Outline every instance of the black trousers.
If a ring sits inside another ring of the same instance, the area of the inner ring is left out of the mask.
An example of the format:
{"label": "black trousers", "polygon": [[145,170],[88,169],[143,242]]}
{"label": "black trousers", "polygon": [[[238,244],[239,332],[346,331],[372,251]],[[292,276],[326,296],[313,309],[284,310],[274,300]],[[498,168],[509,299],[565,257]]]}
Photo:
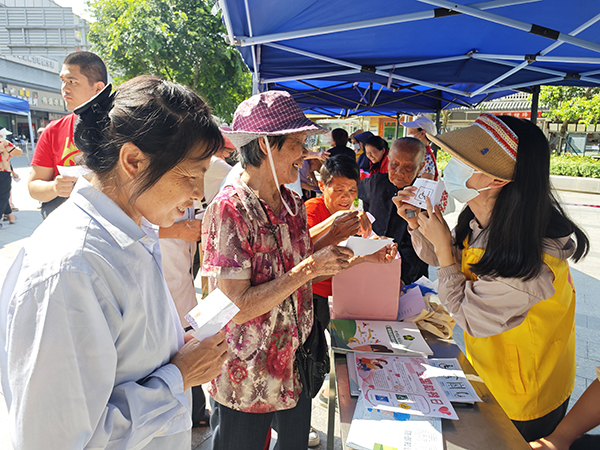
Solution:
{"label": "black trousers", "polygon": [[5,214],[11,214],[12,212],[10,205],[9,200],[11,189],[11,173],[2,171],[0,174],[0,215]]}
{"label": "black trousers", "polygon": [[564,402],[564,403],[554,410],[540,418],[528,421],[512,421],[527,442],[533,441],[551,434],[566,414],[570,397]]}

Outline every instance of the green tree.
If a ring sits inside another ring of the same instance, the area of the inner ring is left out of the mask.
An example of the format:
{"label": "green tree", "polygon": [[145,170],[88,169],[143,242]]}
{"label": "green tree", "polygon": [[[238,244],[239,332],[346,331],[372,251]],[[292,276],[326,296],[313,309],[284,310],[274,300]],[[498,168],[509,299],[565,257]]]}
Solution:
{"label": "green tree", "polygon": [[211,14],[212,0],[90,0],[89,5],[96,22],[90,24],[89,38],[95,51],[105,60],[117,84],[141,74],[153,74],[189,86],[209,102],[215,114],[225,120],[230,120],[238,104],[251,94],[251,77],[235,48],[227,45],[224,40],[225,28],[219,18]]}
{"label": "green tree", "polygon": [[565,137],[568,123],[571,122],[590,124],[596,124],[600,119],[600,88],[565,86],[542,86],[540,94],[540,103],[548,107],[549,111],[544,113],[544,117],[548,117],[562,122],[560,130],[561,141],[559,148],[562,148],[562,143]]}

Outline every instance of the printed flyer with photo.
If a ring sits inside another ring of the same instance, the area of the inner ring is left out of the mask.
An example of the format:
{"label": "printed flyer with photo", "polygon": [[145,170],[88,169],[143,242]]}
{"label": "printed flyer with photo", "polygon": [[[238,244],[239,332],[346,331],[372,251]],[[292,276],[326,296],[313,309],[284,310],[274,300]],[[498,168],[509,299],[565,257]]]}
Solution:
{"label": "printed flyer with photo", "polygon": [[330,322],[331,339],[332,345],[335,351],[346,353],[353,351],[358,352],[397,355],[433,355],[432,351],[426,342],[416,324],[412,323],[353,320],[343,320],[335,319]]}
{"label": "printed flyer with photo", "polygon": [[426,416],[458,420],[458,417],[450,401],[435,377],[428,377],[425,373],[428,360],[422,357],[408,357],[354,353],[358,376],[358,383],[367,406],[378,409],[420,416]]}

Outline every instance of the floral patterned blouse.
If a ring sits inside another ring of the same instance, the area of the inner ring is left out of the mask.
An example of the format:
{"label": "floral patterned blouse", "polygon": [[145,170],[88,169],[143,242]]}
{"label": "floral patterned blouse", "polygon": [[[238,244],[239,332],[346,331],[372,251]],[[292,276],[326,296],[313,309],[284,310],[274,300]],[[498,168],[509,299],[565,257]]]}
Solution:
{"label": "floral patterned blouse", "polygon": [[[311,254],[313,250],[308,228],[305,208],[301,199],[290,191],[282,187],[282,195],[292,210],[299,211],[294,218],[282,206],[280,217],[276,216],[269,206],[261,202],[251,189],[239,179],[234,185],[224,188],[208,207],[203,223],[202,237],[203,253],[203,275],[209,277],[210,291],[217,287],[217,278],[249,279],[252,286],[260,285],[282,275]],[[242,412],[263,413],[293,408],[297,404],[302,388],[297,371],[294,367],[295,353],[299,345],[298,335],[289,297],[269,312],[240,325],[230,322],[225,328],[230,356],[222,368],[221,374],[210,383],[209,391],[214,400],[223,405]],[[312,327],[312,287],[310,282],[298,289],[291,297],[295,304],[303,340],[308,336]],[[285,269],[282,265],[279,252],[265,215],[265,208],[275,228],[285,261]]]}
{"label": "floral patterned blouse", "polygon": [[424,166],[418,175],[419,177],[425,174],[430,174],[434,176],[434,180],[438,180],[438,173],[436,161],[430,146],[427,146],[426,150],[425,159],[425,164]]}

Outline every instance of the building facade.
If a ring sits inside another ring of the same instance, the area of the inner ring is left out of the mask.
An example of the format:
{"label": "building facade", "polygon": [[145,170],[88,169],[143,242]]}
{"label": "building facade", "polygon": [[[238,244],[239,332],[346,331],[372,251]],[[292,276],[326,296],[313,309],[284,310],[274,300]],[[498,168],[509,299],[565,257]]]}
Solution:
{"label": "building facade", "polygon": [[[87,21],[74,14],[71,8],[62,7],[51,0],[0,0],[0,91],[4,93],[29,101],[34,131],[50,122],[69,113],[65,106],[60,90],[61,83],[59,75],[63,60],[69,53],[79,50],[89,50],[91,45],[87,39],[89,27]],[[30,139],[27,117],[3,113],[0,106],[0,128],[4,127],[12,131],[14,135],[23,135]]]}

